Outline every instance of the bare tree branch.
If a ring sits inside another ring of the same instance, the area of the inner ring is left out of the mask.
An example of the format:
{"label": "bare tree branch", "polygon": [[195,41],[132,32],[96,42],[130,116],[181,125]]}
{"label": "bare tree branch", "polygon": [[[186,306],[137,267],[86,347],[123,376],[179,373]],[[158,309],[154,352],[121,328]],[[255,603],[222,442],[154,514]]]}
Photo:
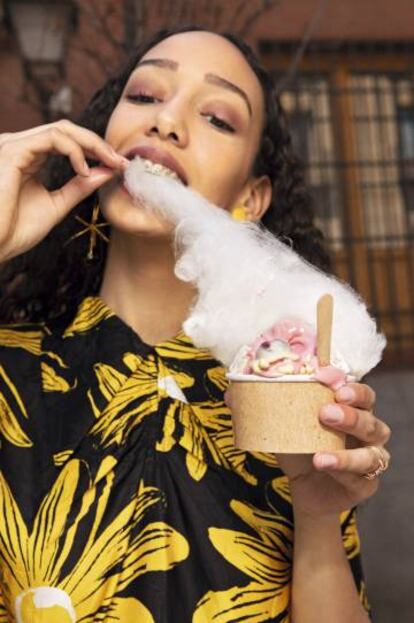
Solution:
{"label": "bare tree branch", "polygon": [[145,28],[148,22],[148,6],[146,0],[135,0],[136,10],[136,31],[134,44],[139,45],[142,41],[144,37],[145,32]]}
{"label": "bare tree branch", "polygon": [[252,29],[257,20],[264,14],[277,6],[281,3],[281,0],[261,0],[260,6],[258,6],[246,20],[243,25],[239,30],[240,37],[246,37]]}
{"label": "bare tree branch", "polygon": [[134,46],[137,39],[137,26],[138,22],[137,5],[137,0],[124,0],[123,7],[123,17],[124,35],[123,48],[127,54]]}
{"label": "bare tree branch", "polygon": [[295,75],[313,35],[319,25],[330,0],[320,0],[318,5],[314,13],[305,28],[302,38],[288,69],[285,74],[280,80],[277,86],[278,91],[282,90],[292,79],[294,75]]}
{"label": "bare tree branch", "polygon": [[16,101],[21,102],[27,105],[38,114],[42,114],[39,108],[39,102],[37,97],[33,98],[32,94],[33,89],[28,88],[29,84],[27,82],[23,84],[23,87],[21,92],[18,96]]}
{"label": "bare tree branch", "polygon": [[186,0],[181,0],[177,14],[175,20],[174,18],[174,14],[172,14],[172,24],[178,24],[182,23],[187,20],[186,19],[186,11],[188,7]]}
{"label": "bare tree branch", "polygon": [[[114,61],[114,58],[109,59],[100,54],[96,52],[96,48],[90,46],[83,41],[77,41],[72,44],[72,50],[77,52],[81,55],[92,61],[104,76],[110,76],[116,64]],[[119,58],[122,58],[121,54]],[[84,64],[87,66],[87,63]]]}
{"label": "bare tree branch", "polygon": [[215,7],[213,7],[213,16],[212,27],[216,29],[216,30],[220,30],[222,22],[223,14],[223,6],[221,3],[217,3]]}
{"label": "bare tree branch", "polygon": [[233,28],[234,26],[240,18],[241,15],[245,9],[247,5],[249,5],[252,3],[248,1],[250,0],[239,0],[234,11],[233,12],[232,16],[228,19],[229,28]]}
{"label": "bare tree branch", "polygon": [[87,15],[89,25],[93,26],[96,32],[105,38],[115,49],[119,50],[123,49],[123,41],[116,38],[108,23],[108,10],[106,13],[102,14],[98,11],[95,3],[95,7],[89,3],[85,3],[80,0],[76,0],[80,11]]}

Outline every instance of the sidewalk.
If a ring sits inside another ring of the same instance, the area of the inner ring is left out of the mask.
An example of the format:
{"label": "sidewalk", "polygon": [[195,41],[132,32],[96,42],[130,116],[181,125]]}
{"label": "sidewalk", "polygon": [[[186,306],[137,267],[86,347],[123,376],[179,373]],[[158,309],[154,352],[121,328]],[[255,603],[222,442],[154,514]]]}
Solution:
{"label": "sidewalk", "polygon": [[392,462],[388,470],[381,478],[381,486],[373,497],[359,507],[359,527],[362,544],[363,562],[367,585],[369,599],[373,609],[374,623],[414,623],[414,371],[383,372],[373,373],[364,379],[377,391],[377,415],[389,424],[393,434],[387,446],[392,456]]}

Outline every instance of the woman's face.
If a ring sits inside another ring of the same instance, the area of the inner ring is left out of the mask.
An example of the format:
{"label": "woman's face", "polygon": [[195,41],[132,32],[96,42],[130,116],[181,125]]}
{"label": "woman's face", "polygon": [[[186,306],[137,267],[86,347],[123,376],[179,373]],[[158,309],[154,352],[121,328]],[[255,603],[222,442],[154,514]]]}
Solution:
{"label": "woman's face", "polygon": [[[229,210],[236,204],[245,203],[251,195],[251,187],[258,187],[250,173],[259,146],[264,119],[264,103],[261,84],[240,51],[231,42],[218,35],[204,31],[175,34],[162,41],[146,53],[130,76],[118,103],[109,119],[105,139],[120,153],[124,155],[137,146],[153,146],[173,156],[185,172],[188,185],[217,205]],[[115,229],[138,235],[164,235],[171,232],[171,226],[133,203],[117,179],[100,191],[101,206],[105,217]]]}

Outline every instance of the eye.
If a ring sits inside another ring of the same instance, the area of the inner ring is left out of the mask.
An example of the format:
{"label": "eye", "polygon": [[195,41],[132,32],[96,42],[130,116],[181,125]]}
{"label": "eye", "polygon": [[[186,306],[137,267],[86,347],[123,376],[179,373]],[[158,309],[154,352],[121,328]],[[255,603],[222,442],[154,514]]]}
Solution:
{"label": "eye", "polygon": [[141,103],[145,104],[150,103],[154,103],[157,98],[156,98],[152,95],[148,93],[143,92],[139,92],[139,93],[127,95],[127,99],[138,103]]}
{"label": "eye", "polygon": [[231,133],[235,133],[235,129],[229,124],[222,119],[213,114],[206,114],[202,116],[204,116],[211,119],[210,123],[219,129]]}

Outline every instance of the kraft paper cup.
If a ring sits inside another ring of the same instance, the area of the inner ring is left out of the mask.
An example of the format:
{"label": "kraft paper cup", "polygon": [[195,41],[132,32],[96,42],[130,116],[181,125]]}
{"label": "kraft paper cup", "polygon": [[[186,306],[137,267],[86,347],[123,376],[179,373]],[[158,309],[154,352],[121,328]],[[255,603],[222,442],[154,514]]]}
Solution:
{"label": "kraft paper cup", "polygon": [[232,416],[236,447],[244,450],[277,453],[308,453],[337,451],[345,448],[346,434],[326,427],[319,420],[319,410],[325,404],[335,402],[334,393],[330,388],[315,381],[252,381],[235,380],[229,376],[231,384]]}

